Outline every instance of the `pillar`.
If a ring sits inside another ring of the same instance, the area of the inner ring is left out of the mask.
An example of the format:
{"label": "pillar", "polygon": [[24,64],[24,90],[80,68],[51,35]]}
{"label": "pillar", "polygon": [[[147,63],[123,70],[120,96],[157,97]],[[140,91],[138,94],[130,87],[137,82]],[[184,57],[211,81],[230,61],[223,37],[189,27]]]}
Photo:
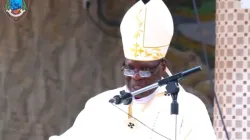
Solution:
{"label": "pillar", "polygon": [[[218,97],[219,102],[228,133],[229,131],[230,140],[245,140],[250,139],[250,9],[242,9],[240,5],[240,1],[234,0],[216,0],[216,39],[215,82],[215,90]],[[219,115],[218,108],[214,104],[214,127],[218,140],[226,140],[226,136]]]}

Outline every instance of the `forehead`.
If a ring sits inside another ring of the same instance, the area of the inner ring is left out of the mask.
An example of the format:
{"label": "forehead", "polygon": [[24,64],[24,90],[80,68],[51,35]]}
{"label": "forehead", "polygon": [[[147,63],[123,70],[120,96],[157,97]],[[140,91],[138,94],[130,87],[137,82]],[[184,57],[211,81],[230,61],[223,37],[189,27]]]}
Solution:
{"label": "forehead", "polygon": [[154,67],[158,65],[160,61],[161,60],[151,61],[137,61],[133,60],[125,59],[125,65],[135,67]]}

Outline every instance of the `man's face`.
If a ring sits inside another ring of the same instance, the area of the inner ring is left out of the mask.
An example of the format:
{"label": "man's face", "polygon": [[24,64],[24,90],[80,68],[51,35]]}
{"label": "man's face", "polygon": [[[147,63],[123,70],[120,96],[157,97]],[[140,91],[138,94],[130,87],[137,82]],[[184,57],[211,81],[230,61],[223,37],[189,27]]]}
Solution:
{"label": "man's face", "polygon": [[[130,91],[131,92],[135,91],[142,88],[155,83],[156,82],[161,79],[161,78],[165,73],[165,69],[166,65],[165,61],[161,60],[153,61],[137,61],[125,59],[123,70],[124,73],[126,73],[125,76],[125,81],[126,85]],[[136,98],[140,98],[145,97],[151,94],[155,89],[153,89],[151,90],[136,96]]]}

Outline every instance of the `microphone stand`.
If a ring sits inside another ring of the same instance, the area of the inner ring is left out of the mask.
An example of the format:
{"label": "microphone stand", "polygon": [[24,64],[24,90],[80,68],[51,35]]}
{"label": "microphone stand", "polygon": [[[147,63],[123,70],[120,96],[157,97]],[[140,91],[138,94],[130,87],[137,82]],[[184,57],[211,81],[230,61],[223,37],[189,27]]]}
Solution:
{"label": "microphone stand", "polygon": [[140,89],[130,93],[131,92],[127,92],[124,90],[120,91],[120,95],[116,95],[108,101],[111,103],[118,105],[122,103],[125,105],[128,105],[132,103],[133,97],[134,96],[141,94],[152,89],[154,89],[160,86],[162,86],[166,85],[166,89],[169,94],[171,94],[171,95],[173,99],[173,107],[177,102],[177,96],[179,91],[178,82],[178,81],[191,74],[202,70],[201,66],[197,66],[197,67],[192,68],[183,72],[180,72],[176,74],[166,78],[162,79],[155,83]]}
{"label": "microphone stand", "polygon": [[179,112],[179,105],[177,101],[178,94],[180,89],[179,90],[179,85],[178,81],[184,78],[184,77],[196,72],[201,71],[201,67],[199,66],[190,69],[183,72],[178,73],[174,75],[163,79],[158,81],[158,82],[140,89],[131,93],[127,92],[125,92],[125,90],[120,91],[120,95],[117,95],[113,97],[113,98],[108,101],[111,103],[113,103],[117,105],[123,103],[124,105],[128,105],[132,103],[133,97],[137,95],[145,92],[152,89],[157,88],[157,87],[166,85],[166,92],[165,96],[167,96],[171,95],[172,99],[171,107],[171,111],[170,114],[172,115],[176,115],[175,128],[175,140],[176,140],[177,136],[177,116]]}
{"label": "microphone stand", "polygon": [[167,93],[164,95],[168,95],[170,94],[172,98],[171,109],[171,115],[174,115],[172,114],[176,115],[175,118],[175,140],[177,139],[177,116],[179,112],[179,105],[177,101],[177,99],[179,91],[179,86],[178,81],[175,81],[168,83],[166,87]]}

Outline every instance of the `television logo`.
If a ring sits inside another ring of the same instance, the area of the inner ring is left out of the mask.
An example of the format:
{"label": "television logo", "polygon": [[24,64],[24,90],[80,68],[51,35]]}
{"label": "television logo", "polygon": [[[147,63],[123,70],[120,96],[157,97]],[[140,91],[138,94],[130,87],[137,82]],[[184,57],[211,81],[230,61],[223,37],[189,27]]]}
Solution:
{"label": "television logo", "polygon": [[1,0],[2,2],[2,4],[4,11],[6,14],[12,21],[17,23],[18,22],[23,19],[26,15],[28,11],[29,5],[29,0]]}

